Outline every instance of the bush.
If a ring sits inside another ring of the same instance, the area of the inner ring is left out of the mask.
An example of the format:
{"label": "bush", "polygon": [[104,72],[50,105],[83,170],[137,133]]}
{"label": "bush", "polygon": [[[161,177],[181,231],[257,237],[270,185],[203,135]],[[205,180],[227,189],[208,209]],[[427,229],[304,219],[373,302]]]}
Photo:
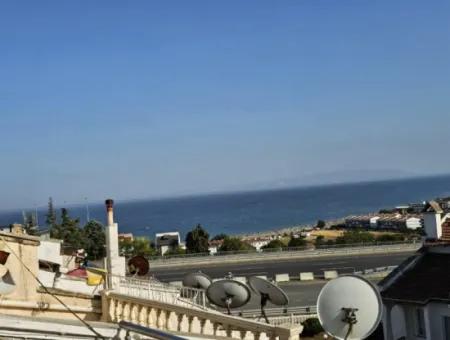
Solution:
{"label": "bush", "polygon": [[315,246],[318,247],[325,245],[325,239],[323,235],[319,235],[319,237],[318,235],[315,241]]}
{"label": "bush", "polygon": [[303,329],[301,335],[307,337],[311,337],[323,332],[323,329],[318,319],[319,318],[312,318],[305,320],[302,324],[304,328]]}
{"label": "bush", "polygon": [[280,249],[285,247],[285,244],[280,240],[276,240],[278,239],[270,241],[267,245],[261,247],[261,249]]}
{"label": "bush", "polygon": [[288,245],[288,247],[302,247],[306,246],[307,242],[304,237],[298,237],[296,238],[292,237],[289,242]]}
{"label": "bush", "polygon": [[376,240],[379,242],[391,242],[400,241],[404,241],[404,236],[400,234],[381,234],[383,235],[379,235]]}
{"label": "bush", "polygon": [[247,243],[242,241],[240,238],[236,237],[225,237],[223,241],[222,245],[219,249],[219,251],[249,251],[254,250],[256,249]]}

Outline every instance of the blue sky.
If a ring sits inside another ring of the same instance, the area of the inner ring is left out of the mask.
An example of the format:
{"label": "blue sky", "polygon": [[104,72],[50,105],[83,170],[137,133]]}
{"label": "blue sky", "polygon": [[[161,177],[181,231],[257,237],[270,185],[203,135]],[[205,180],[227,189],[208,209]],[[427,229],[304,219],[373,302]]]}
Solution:
{"label": "blue sky", "polygon": [[450,3],[446,1],[400,0],[359,0],[229,1],[4,1],[0,3],[0,88],[1,144],[0,209],[46,204],[47,196],[53,196],[56,201],[79,202],[85,197],[93,201],[109,196],[124,199],[250,188],[254,185],[330,172],[360,169],[385,170],[422,174],[450,172],[450,160],[447,156],[450,144]]}

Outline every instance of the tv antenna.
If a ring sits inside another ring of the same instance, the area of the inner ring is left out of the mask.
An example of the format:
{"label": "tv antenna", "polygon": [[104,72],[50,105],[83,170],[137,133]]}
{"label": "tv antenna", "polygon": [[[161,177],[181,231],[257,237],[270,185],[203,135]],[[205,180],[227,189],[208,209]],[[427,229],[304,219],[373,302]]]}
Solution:
{"label": "tv antenna", "polygon": [[211,284],[212,282],[211,278],[207,275],[199,271],[199,272],[190,273],[185,276],[184,277],[182,281],[183,286],[206,290]]}
{"label": "tv antenna", "polygon": [[317,311],[320,323],[326,332],[330,335],[339,340],[357,340],[364,339],[374,332],[380,322],[382,314],[382,304],[380,295],[377,289],[372,283],[361,277],[352,275],[344,275],[328,282],[322,289],[319,295],[317,303]]}
{"label": "tv antenna", "polygon": [[128,272],[133,275],[142,276],[146,275],[149,271],[149,262],[145,257],[141,256],[138,255],[131,258],[128,262]]}
{"label": "tv antenna", "polygon": [[243,283],[232,279],[231,272],[227,277],[227,278],[214,282],[208,287],[206,291],[206,295],[209,301],[213,304],[220,307],[226,308],[229,315],[231,314],[231,309],[240,307],[248,303],[250,299],[251,295],[250,289]]}
{"label": "tv antenna", "polygon": [[274,284],[262,278],[255,276],[249,277],[249,284],[253,291],[259,294],[261,298],[260,300],[261,314],[264,318],[267,323],[270,323],[265,311],[266,306],[268,301],[276,305],[281,306],[285,306],[289,303],[289,299],[285,292],[280,288]]}

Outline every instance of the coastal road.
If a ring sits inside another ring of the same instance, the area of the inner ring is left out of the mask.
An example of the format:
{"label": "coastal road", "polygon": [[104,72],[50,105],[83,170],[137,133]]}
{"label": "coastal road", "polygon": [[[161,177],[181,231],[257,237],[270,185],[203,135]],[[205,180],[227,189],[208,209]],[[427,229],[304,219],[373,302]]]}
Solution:
{"label": "coastal road", "polygon": [[235,263],[207,265],[185,266],[162,268],[157,268],[151,270],[151,274],[161,281],[165,282],[176,281],[181,281],[184,276],[189,273],[200,270],[212,278],[222,278],[230,271],[236,276],[266,275],[270,278],[274,278],[275,274],[287,273],[292,277],[298,277],[300,272],[313,272],[317,275],[322,274],[324,270],[336,270],[341,273],[346,273],[379,267],[397,265],[413,254],[413,250],[408,252],[400,252],[388,254],[378,254],[340,256],[334,257],[333,256],[312,258],[285,260],[265,262],[249,263]]}

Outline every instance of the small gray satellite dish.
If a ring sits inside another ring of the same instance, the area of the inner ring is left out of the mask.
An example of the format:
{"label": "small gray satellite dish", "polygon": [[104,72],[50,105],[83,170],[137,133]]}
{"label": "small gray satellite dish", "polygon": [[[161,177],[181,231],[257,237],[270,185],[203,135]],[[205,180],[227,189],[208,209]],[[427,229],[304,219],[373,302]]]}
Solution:
{"label": "small gray satellite dish", "polygon": [[230,279],[224,279],[212,283],[206,290],[206,295],[208,299],[211,303],[220,307],[227,308],[228,314],[231,314],[230,310],[233,308],[237,308],[242,306],[246,304],[250,299],[251,294],[249,288],[244,284],[238,281]]}
{"label": "small gray satellite dish", "polygon": [[195,273],[190,273],[186,275],[183,279],[182,284],[186,287],[190,287],[200,289],[205,289],[205,290],[210,286],[212,281],[210,277],[207,275],[203,273],[199,272],[193,272]]}
{"label": "small gray satellite dish", "polygon": [[267,323],[270,323],[265,312],[265,307],[268,301],[276,305],[281,306],[286,306],[289,302],[288,296],[277,286],[269,281],[256,276],[249,277],[249,284],[253,291],[257,292],[261,297],[260,303],[261,309],[261,315],[263,316]]}
{"label": "small gray satellite dish", "polygon": [[317,311],[320,322],[327,333],[337,339],[342,340],[357,340],[364,339],[374,332],[380,322],[382,314],[382,304],[380,295],[376,287],[364,278],[352,275],[345,275],[328,282],[322,289],[319,295],[317,303]]}

